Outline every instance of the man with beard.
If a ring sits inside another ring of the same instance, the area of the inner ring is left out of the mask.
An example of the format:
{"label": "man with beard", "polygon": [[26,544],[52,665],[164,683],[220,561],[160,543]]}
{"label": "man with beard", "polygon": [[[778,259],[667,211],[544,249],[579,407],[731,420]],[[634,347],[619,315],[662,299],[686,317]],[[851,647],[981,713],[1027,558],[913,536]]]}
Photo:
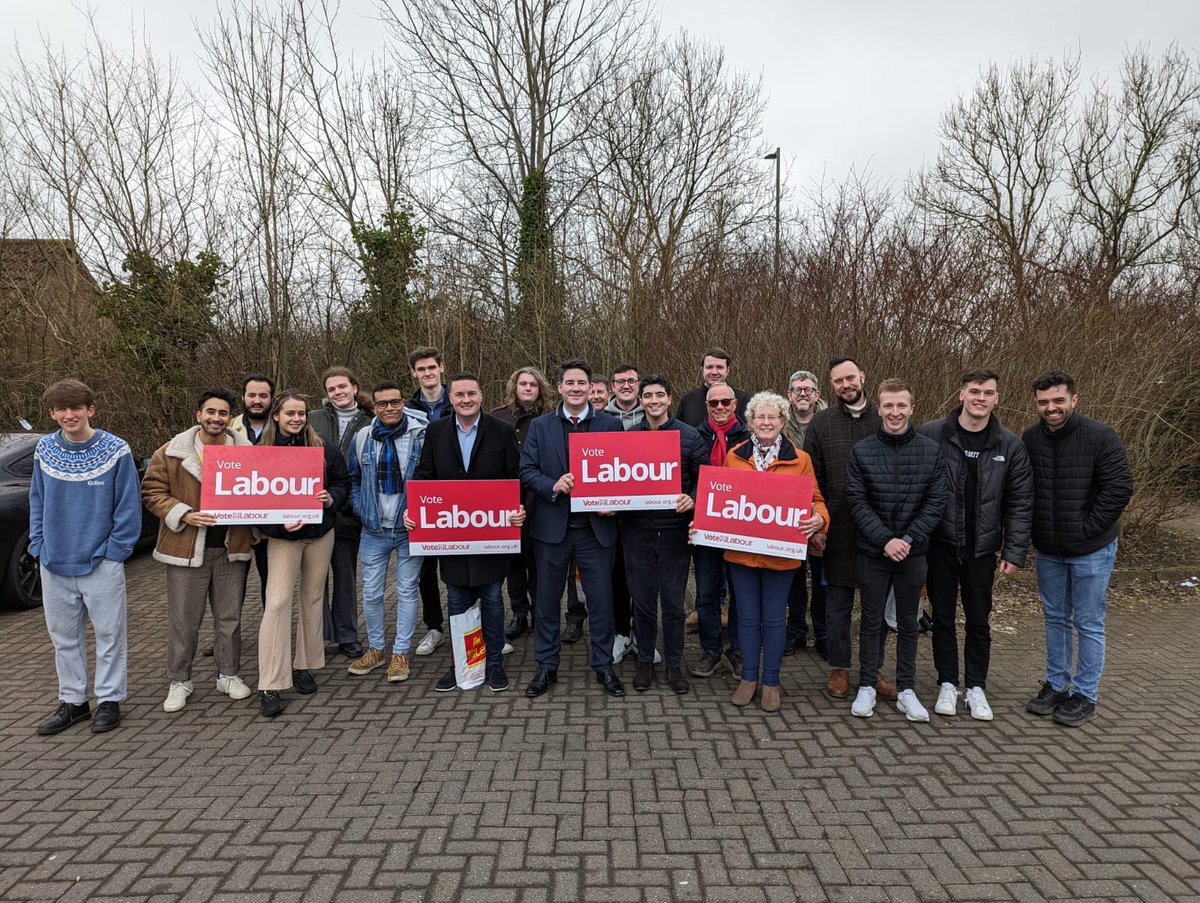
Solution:
{"label": "man with beard", "polygon": [[[732,367],[732,358],[728,351],[718,347],[711,347],[705,351],[702,358],[701,377],[702,382],[700,386],[686,393],[682,398],[677,415],[678,419],[697,428],[707,419],[709,411],[706,403],[708,390],[719,383],[729,385],[729,378]],[[744,420],[746,405],[750,398],[744,392],[734,389],[734,395],[737,401],[736,415]]]}
{"label": "man with beard", "polygon": [[[823,553],[824,576],[827,588],[826,603],[827,649],[831,673],[825,691],[834,698],[843,699],[849,695],[849,670],[851,663],[850,629],[855,591],[858,581],[855,525],[846,498],[846,471],[851,449],[860,441],[875,434],[882,425],[878,410],[865,391],[865,372],[851,357],[834,357],[829,364],[830,381],[837,399],[835,404],[814,416],[806,432],[804,449],[812,459],[816,477],[830,514],[827,546]],[[885,699],[896,699],[896,688],[880,676],[875,688],[879,696]],[[880,663],[887,632],[882,628],[879,632]]]}
{"label": "man with beard", "polygon": [[927,592],[933,611],[933,653],[940,690],[934,709],[939,715],[954,716],[958,709],[959,656],[955,622],[960,590],[965,621],[964,663],[965,667],[964,699],[972,718],[989,722],[994,717],[985,692],[990,659],[990,612],[998,556],[1000,574],[1011,575],[1024,565],[1030,537],[1033,502],[1033,484],[1028,456],[1019,438],[1002,427],[994,413],[1000,399],[997,372],[973,368],[963,373],[958,406],[944,418],[925,423],[918,431],[940,443],[949,476],[950,499],[928,551]]}
{"label": "man with beard", "polygon": [[193,691],[192,667],[206,606],[211,608],[214,626],[217,690],[235,700],[248,699],[253,693],[239,676],[241,644],[240,623],[246,577],[251,554],[251,527],[243,525],[218,526],[214,514],[199,510],[203,457],[207,449],[223,446],[248,446],[251,442],[229,429],[235,397],[226,389],[208,389],[197,401],[196,424],[157,449],[150,461],[141,486],[144,505],[161,522],[153,557],[167,565],[167,669],[170,686],[162,708],[170,714],[182,710]]}
{"label": "man with beard", "polygon": [[[270,417],[276,388],[274,380],[267,376],[258,373],[245,376],[242,385],[242,403],[243,413],[234,417],[230,423],[230,431],[254,445],[259,444]],[[268,573],[267,554],[267,542],[261,541],[252,546],[256,570],[260,581],[261,604],[265,607],[266,589]],[[202,651],[205,656],[213,654],[214,644],[208,643]]]}

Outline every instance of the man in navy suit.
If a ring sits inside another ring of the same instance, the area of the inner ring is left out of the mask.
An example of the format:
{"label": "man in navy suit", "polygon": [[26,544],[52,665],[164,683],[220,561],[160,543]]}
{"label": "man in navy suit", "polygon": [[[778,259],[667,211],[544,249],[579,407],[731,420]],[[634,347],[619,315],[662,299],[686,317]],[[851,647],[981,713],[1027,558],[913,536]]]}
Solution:
{"label": "man in navy suit", "polygon": [[[519,454],[514,427],[482,412],[483,394],[477,377],[471,373],[458,373],[451,377],[446,390],[454,415],[433,421],[427,429],[420,459],[413,476],[416,480],[517,479]],[[482,554],[440,557],[441,577],[447,588],[448,607],[451,617],[469,610],[477,599],[480,603],[481,625],[487,653],[486,680],[493,693],[507,690],[509,683],[503,666],[504,628],[503,581],[508,574],[510,563],[509,556]],[[452,656],[449,669],[434,686],[439,693],[453,691],[458,685]],[[518,527],[524,522],[525,512],[519,507],[513,514],[512,523]],[[406,513],[405,524],[410,530],[414,525]]]}
{"label": "man in navy suit", "polygon": [[532,698],[546,693],[556,680],[560,659],[561,601],[572,558],[578,565],[587,602],[592,666],[606,693],[619,698],[626,691],[613,669],[614,628],[611,579],[618,528],[613,515],[570,511],[570,494],[576,480],[568,466],[568,436],[573,433],[623,431],[619,419],[593,409],[588,400],[592,373],[587,363],[577,359],[564,362],[559,369],[558,390],[562,402],[552,411],[537,417],[531,424],[520,458],[520,480],[534,498],[529,513],[529,534],[533,540],[537,579],[534,648],[537,670],[525,693]]}

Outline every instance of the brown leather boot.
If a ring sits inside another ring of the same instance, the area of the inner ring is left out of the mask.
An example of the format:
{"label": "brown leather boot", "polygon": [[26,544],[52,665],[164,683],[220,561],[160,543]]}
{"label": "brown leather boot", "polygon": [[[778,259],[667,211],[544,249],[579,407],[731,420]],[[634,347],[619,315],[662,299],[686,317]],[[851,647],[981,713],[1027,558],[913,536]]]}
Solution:
{"label": "brown leather boot", "polygon": [[770,686],[764,685],[762,689],[761,700],[761,708],[763,712],[774,713],[780,711],[780,690],[779,686]]}
{"label": "brown leather boot", "polygon": [[879,675],[876,682],[875,688],[878,697],[886,700],[895,700],[899,697],[897,687]]}
{"label": "brown leather boot", "polygon": [[752,702],[758,686],[757,681],[749,681],[741,680],[737,689],[731,698],[732,704],[739,707],[744,707],[748,705]]}
{"label": "brown leather boot", "polygon": [[839,699],[843,699],[847,697],[849,692],[849,676],[848,669],[833,669],[826,686],[826,692],[832,697]]}

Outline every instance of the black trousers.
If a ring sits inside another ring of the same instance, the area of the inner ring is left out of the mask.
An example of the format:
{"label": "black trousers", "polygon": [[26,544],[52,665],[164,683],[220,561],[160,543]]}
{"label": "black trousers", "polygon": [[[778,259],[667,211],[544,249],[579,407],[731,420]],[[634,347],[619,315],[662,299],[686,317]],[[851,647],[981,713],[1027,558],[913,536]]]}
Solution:
{"label": "black trousers", "polygon": [[550,671],[558,671],[561,650],[560,631],[563,588],[569,576],[573,560],[578,565],[587,602],[592,667],[596,670],[612,667],[613,642],[611,580],[614,547],[601,545],[590,525],[577,528],[568,527],[562,542],[552,544],[535,540],[535,558],[538,571],[534,629],[534,656],[538,666]]}
{"label": "black trousers", "polygon": [[896,687],[900,691],[915,688],[915,683],[920,589],[925,581],[927,565],[925,554],[910,555],[898,564],[882,556],[872,556],[860,553],[857,560],[861,609],[859,646],[860,666],[860,686],[875,687],[882,658],[881,638],[887,637],[884,615],[889,588],[894,591],[896,602],[897,649]]}
{"label": "black trousers", "polygon": [[933,542],[928,553],[927,593],[933,610],[933,653],[939,683],[950,683],[958,686],[960,673],[956,624],[957,603],[960,591],[965,621],[965,640],[963,653],[966,688],[985,688],[990,662],[991,635],[989,621],[993,600],[992,593],[997,560],[994,554],[978,557],[962,555],[949,543]]}
{"label": "black trousers", "polygon": [[255,565],[260,581],[261,604],[265,612],[265,598],[268,573],[267,552],[267,547],[268,543],[265,537],[261,540],[252,546],[254,554]]}
{"label": "black trousers", "polygon": [[438,572],[437,557],[427,557],[422,566],[419,584],[419,590],[422,602],[423,614],[423,620],[427,630],[437,630],[444,633],[444,619],[442,610]]}
{"label": "black trousers", "polygon": [[507,585],[511,611],[514,616],[529,616],[531,609],[531,600],[536,599],[536,569],[533,555],[534,541],[522,530],[521,554],[511,556]]}
{"label": "black trousers", "polygon": [[[811,603],[811,612],[814,639],[818,642],[824,642],[826,638],[826,589],[823,583],[823,558],[811,557],[801,563],[800,569],[795,572],[788,599],[787,638],[789,646],[795,646],[806,642],[808,634],[807,615]],[[807,584],[807,574],[812,576],[812,590],[810,595]]]}
{"label": "black trousers", "polygon": [[633,612],[633,629],[636,635],[639,660],[644,663],[653,663],[657,638],[660,606],[665,665],[669,668],[681,667],[684,642],[684,599],[691,556],[686,525],[661,529],[627,524],[621,526],[624,555],[623,570],[627,573]]}
{"label": "black trousers", "polygon": [[324,601],[324,638],[326,643],[346,644],[358,642],[358,610],[356,574],[359,537],[336,536],[331,559],[332,581],[332,593],[330,589],[330,580],[326,582]]}
{"label": "black trousers", "polygon": [[614,553],[614,565],[612,575],[612,585],[614,628],[614,633],[627,637],[631,635],[632,627],[632,610],[630,589],[627,575],[623,539],[619,538]]}

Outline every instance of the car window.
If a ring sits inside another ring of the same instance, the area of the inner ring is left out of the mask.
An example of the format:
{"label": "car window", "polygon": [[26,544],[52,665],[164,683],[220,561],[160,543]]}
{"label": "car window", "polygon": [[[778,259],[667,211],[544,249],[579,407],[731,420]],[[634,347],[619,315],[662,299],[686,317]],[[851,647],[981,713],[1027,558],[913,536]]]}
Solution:
{"label": "car window", "polygon": [[31,453],[9,463],[6,468],[11,475],[18,477],[32,477],[34,468],[34,455]]}

